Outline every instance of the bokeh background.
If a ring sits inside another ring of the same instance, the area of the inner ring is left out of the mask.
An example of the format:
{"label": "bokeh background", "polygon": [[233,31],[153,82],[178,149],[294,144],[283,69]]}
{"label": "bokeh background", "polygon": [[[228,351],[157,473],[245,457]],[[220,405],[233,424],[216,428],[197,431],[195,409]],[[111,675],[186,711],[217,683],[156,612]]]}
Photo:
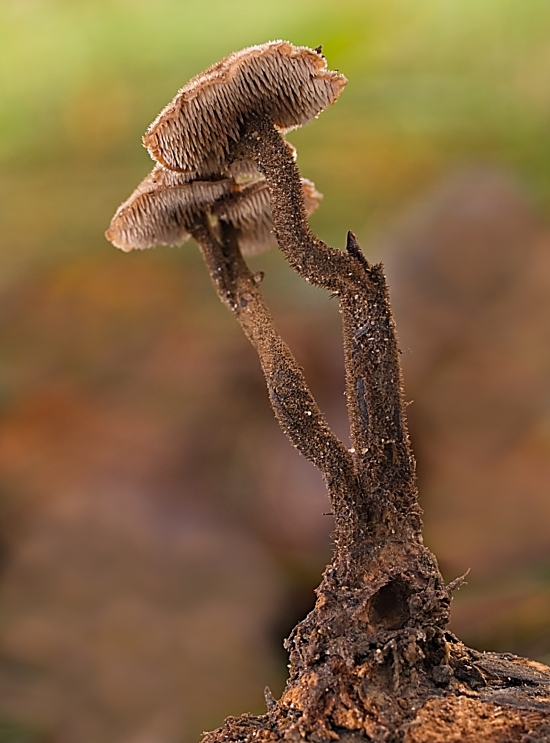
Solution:
{"label": "bokeh background", "polygon": [[[386,262],[398,323],[427,539],[449,581],[471,568],[468,584],[455,596],[452,629],[475,648],[511,651],[550,662],[550,4],[542,0],[0,0],[0,742],[16,743],[190,743],[229,714],[263,711],[263,686],[280,694],[287,669],[281,640],[312,605],[314,588],[331,551],[329,510],[320,476],[288,444],[272,419],[257,361],[229,313],[217,302],[195,245],[125,255],[102,237],[112,213],[152,166],[139,140],[148,124],[188,78],[236,48],[276,38],[323,48],[330,65],[350,79],[337,105],[290,138],[298,148],[300,169],[326,196],[311,224],[328,243],[342,247],[347,229],[354,229],[369,257]],[[293,276],[275,250],[252,261],[266,273],[265,290],[281,331],[291,344],[327,417],[340,436],[347,437],[339,319],[336,303]]]}

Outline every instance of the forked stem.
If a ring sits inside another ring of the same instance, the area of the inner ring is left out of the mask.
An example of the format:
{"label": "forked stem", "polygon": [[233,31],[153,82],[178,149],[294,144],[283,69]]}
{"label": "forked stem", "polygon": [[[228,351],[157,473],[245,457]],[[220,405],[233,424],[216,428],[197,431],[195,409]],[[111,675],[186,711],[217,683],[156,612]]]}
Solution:
{"label": "forked stem", "polygon": [[363,255],[353,234],[349,232],[346,253],[327,246],[312,233],[307,222],[298,170],[281,136],[268,120],[257,118],[249,123],[240,144],[239,155],[254,160],[266,179],[270,192],[274,227],[279,246],[289,263],[307,282],[334,292],[339,298],[343,322],[347,404],[355,462],[363,493],[356,505],[357,520],[362,534],[366,530],[380,537],[405,531],[419,540],[421,527],[415,481],[415,466],[408,435],[395,327],[382,265],[371,265]]}
{"label": "forked stem", "polygon": [[257,352],[265,379],[272,408],[282,429],[294,446],[320,470],[326,482],[336,520],[337,533],[345,524],[347,529],[355,511],[354,503],[359,499],[359,488],[352,456],[331,430],[307,386],[303,373],[292,353],[275,328],[271,315],[265,304],[257,280],[241,256],[232,227],[220,221],[221,241],[214,235],[206,218],[202,223],[192,227],[192,234],[199,245],[219,297],[236,317],[246,336]]}
{"label": "forked stem", "polygon": [[370,265],[363,255],[353,234],[349,232],[346,252],[335,250],[315,237],[307,224],[299,174],[283,138],[268,121],[258,119],[250,123],[241,141],[238,157],[254,160],[264,174],[270,191],[273,222],[279,246],[289,262],[308,282],[337,293],[343,318],[347,402],[353,447],[350,453],[331,431],[309,391],[300,368],[275,329],[256,282],[240,254],[232,229],[220,222],[221,240],[216,237],[206,217],[192,232],[199,243],[220,297],[230,308],[259,355],[275,416],[292,443],[321,470],[327,483],[336,520],[335,555],[317,591],[318,598],[315,608],[295,629],[287,644],[291,660],[291,677],[288,688],[326,656],[352,659],[369,643],[398,642],[394,633],[408,627],[424,636],[422,627],[440,628],[432,638],[438,659],[442,651],[441,629],[448,622],[449,596],[433,555],[422,544],[420,512],[415,482],[415,466],[407,431],[395,327],[382,265]]}

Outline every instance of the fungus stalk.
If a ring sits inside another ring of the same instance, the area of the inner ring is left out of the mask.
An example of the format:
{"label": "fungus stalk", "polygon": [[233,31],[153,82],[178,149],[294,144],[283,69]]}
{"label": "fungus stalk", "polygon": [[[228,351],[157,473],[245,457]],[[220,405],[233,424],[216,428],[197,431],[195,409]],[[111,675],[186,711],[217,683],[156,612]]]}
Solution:
{"label": "fungus stalk", "polygon": [[[354,463],[360,487],[360,497],[354,504],[353,516],[335,511],[337,536],[343,535],[356,565],[345,566],[347,576],[358,575],[358,564],[368,562],[384,542],[392,545],[393,561],[399,545],[410,561],[411,547],[429,566],[438,592],[437,603],[442,626],[446,621],[449,599],[434,559],[422,545],[420,512],[415,481],[415,466],[408,435],[395,327],[382,265],[371,265],[363,255],[354,235],[349,232],[346,253],[330,247],[313,235],[306,220],[298,170],[280,135],[267,119],[258,118],[249,122],[239,147],[239,155],[254,160],[265,177],[271,196],[273,224],[279,247],[292,267],[309,283],[333,292],[339,299],[343,325],[347,402]],[[407,599],[422,587],[412,580]],[[397,564],[388,565],[387,581],[394,575]]]}
{"label": "fungus stalk", "polygon": [[[308,122],[336,100],[347,80],[340,74],[328,70],[321,52],[279,41],[252,47],[230,55],[186,84],[148,129],[143,141],[158,164],[116,212],[106,236],[122,250],[141,249],[196,238],[220,300],[232,311],[258,355],[273,411],[287,437],[323,474],[335,517],[334,555],[318,588],[315,608],[293,631],[285,646],[290,652],[290,678],[279,702],[267,695],[268,713],[258,717],[228,718],[222,728],[207,735],[204,743],[328,742],[344,737],[348,743],[368,741],[415,743],[544,741],[550,728],[549,669],[528,660],[470,650],[446,630],[451,594],[461,578],[446,587],[433,554],[423,545],[413,457],[408,435],[396,333],[383,266],[368,262],[350,231],[345,252],[328,246],[312,234],[305,218],[321,200],[312,183],[300,179],[292,151],[280,132]],[[273,231],[286,260],[307,282],[336,294],[342,315],[347,404],[352,447],[349,451],[328,427],[289,348],[278,334],[260,292],[260,277],[252,274],[242,256],[270,247]]]}
{"label": "fungus stalk", "polygon": [[222,225],[220,240],[214,235],[208,220],[204,218],[203,223],[191,227],[191,233],[198,244],[219,297],[235,316],[248,339],[257,352],[265,379],[272,408],[282,429],[293,445],[321,471],[333,500],[334,506],[341,510],[347,506],[342,504],[358,492],[352,456],[331,430],[307,386],[304,376],[293,355],[276,330],[271,316],[263,300],[259,286],[262,276],[252,274],[240,253],[234,228],[230,225]]}
{"label": "fungus stalk", "polygon": [[331,291],[338,296],[342,313],[346,376],[346,391],[353,456],[363,491],[368,492],[370,503],[358,504],[358,524],[381,537],[406,530],[407,538],[414,533],[419,537],[421,528],[416,493],[414,460],[410,446],[404,409],[402,377],[400,368],[395,327],[382,265],[370,265],[363,255],[353,233],[348,233],[346,253],[330,247],[313,235],[306,220],[298,170],[275,127],[267,119],[258,119],[249,123],[247,132],[240,144],[244,156],[254,160],[265,177],[271,196],[273,224],[279,247],[292,267],[309,283]]}

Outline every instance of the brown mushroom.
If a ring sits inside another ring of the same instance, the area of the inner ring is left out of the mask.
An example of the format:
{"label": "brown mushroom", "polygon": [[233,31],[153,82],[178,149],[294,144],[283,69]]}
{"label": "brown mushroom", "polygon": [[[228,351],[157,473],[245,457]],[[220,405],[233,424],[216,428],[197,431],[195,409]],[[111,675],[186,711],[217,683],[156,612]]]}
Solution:
{"label": "brown mushroom", "polygon": [[[219,202],[214,205],[213,213],[223,221],[230,223],[236,229],[236,238],[242,254],[246,256],[258,254],[276,246],[277,242],[273,230],[270,195],[266,181],[262,179],[226,198],[222,198]],[[323,197],[312,182],[306,179],[301,179],[302,189],[306,211],[308,215],[315,211]]]}
{"label": "brown mushroom", "polygon": [[305,124],[334,102],[347,82],[345,76],[326,69],[326,60],[319,51],[293,45],[284,41],[274,41],[250,47],[231,54],[188,82],[149,127],[143,141],[152,157],[167,168],[184,173],[189,181],[225,173],[233,151],[242,134],[245,123],[252,115],[268,119],[282,132]]}
{"label": "brown mushroom", "polygon": [[220,198],[231,193],[235,182],[229,178],[212,181],[200,181],[188,182],[178,174],[157,165],[149,175],[142,181],[131,195],[117,210],[105,235],[115,246],[127,252],[133,249],[144,249],[162,245],[183,244],[190,236],[188,229],[198,215]]}
{"label": "brown mushroom", "polygon": [[[284,67],[290,59],[307,59],[320,54],[277,42],[234,54],[191,82],[161,115],[150,131],[152,155],[160,141],[159,159],[178,168],[185,161],[184,173],[171,173],[158,166],[116,214],[107,236],[126,249],[192,234],[198,242],[219,298],[231,310],[258,354],[272,407],[280,426],[294,446],[323,473],[335,518],[334,555],[318,589],[315,607],[293,630],[284,647],[290,652],[289,679],[279,702],[267,693],[268,713],[261,716],[228,717],[223,727],[205,736],[204,743],[229,743],[247,740],[362,740],[517,740],[548,741],[547,667],[523,659],[471,650],[446,630],[452,591],[464,581],[462,577],[446,585],[432,553],[424,546],[413,455],[410,446],[396,332],[382,264],[370,264],[350,231],[345,252],[329,247],[312,233],[306,221],[306,197],[319,201],[311,184],[304,184],[279,130],[285,127],[269,113],[290,111],[297,95],[302,97],[298,106],[306,111],[324,68],[313,65],[307,82]],[[272,222],[283,254],[306,281],[332,291],[339,299],[343,324],[346,391],[352,448],[348,448],[331,430],[307,386],[303,372],[277,330],[260,292],[261,273],[252,274],[239,249],[250,237],[258,247],[269,239]],[[498,727],[484,724],[495,717],[498,710]],[[343,86],[343,78],[336,76],[328,81]],[[186,120],[190,110],[198,114],[196,121]],[[192,141],[188,158],[183,150]],[[256,84],[248,73],[259,74]]]}
{"label": "brown mushroom", "polygon": [[[270,198],[265,180],[254,167],[247,167],[246,161],[242,161],[233,171],[235,177],[209,181],[187,181],[183,175],[156,165],[152,172],[143,180],[132,194],[117,210],[106,233],[106,237],[117,247],[127,252],[133,249],[145,249],[163,245],[182,245],[189,237],[194,224],[202,220],[204,213],[210,213],[235,227],[237,241],[243,254],[250,255],[265,251],[276,244],[272,229]],[[301,180],[308,214],[314,211],[322,197],[311,181]]]}

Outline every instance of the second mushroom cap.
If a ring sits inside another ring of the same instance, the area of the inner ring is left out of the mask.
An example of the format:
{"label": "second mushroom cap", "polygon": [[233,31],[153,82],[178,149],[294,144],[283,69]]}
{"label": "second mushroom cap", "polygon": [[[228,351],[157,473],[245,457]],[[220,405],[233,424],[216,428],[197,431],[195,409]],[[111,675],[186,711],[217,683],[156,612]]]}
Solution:
{"label": "second mushroom cap", "polygon": [[[204,216],[212,216],[234,227],[238,244],[244,256],[262,252],[276,245],[273,229],[270,198],[266,182],[258,172],[248,174],[244,181],[239,176],[209,181],[188,181],[180,174],[156,165],[152,172],[142,181],[131,195],[117,210],[106,233],[106,237],[117,247],[126,252],[136,249],[145,249],[163,245],[182,245],[189,237],[194,225],[200,223]],[[316,209],[322,197],[312,182],[302,179],[302,189],[306,211],[309,215]]]}

